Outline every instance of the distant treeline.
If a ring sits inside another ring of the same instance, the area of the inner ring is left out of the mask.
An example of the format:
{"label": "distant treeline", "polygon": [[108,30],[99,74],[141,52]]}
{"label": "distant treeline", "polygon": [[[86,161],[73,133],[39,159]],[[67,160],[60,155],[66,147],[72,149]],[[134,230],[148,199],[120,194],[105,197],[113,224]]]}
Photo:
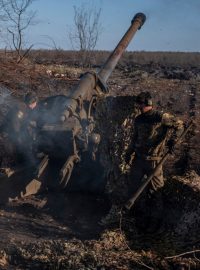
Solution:
{"label": "distant treeline", "polygon": [[125,60],[133,63],[144,64],[157,64],[171,66],[178,66],[176,65],[185,66],[200,66],[200,52],[150,52],[143,51],[139,52],[126,52],[124,56]]}
{"label": "distant treeline", "polygon": [[[54,50],[31,50],[27,57],[30,60],[34,63],[43,64],[58,64],[75,65],[79,66],[82,65],[92,65],[101,66],[109,56],[111,52],[107,51],[94,51],[86,52],[76,51]],[[138,52],[125,52],[120,60],[119,64],[124,65],[131,64],[129,65],[136,64],[143,65],[148,64],[157,65],[155,64],[170,66],[192,66],[196,67],[200,66],[200,52],[151,52],[142,51]],[[0,50],[0,57],[12,57],[12,52]]]}

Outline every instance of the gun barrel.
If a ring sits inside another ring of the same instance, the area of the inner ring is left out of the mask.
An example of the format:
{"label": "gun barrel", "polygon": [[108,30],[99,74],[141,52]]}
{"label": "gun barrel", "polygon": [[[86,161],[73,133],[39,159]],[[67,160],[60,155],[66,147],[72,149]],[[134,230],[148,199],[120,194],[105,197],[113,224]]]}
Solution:
{"label": "gun barrel", "polygon": [[146,16],[142,13],[137,13],[134,17],[132,21],[131,20],[131,25],[116,47],[104,65],[101,69],[98,74],[98,76],[105,84],[107,81],[107,80],[111,74],[118,62],[122,54],[125,50],[133,37],[137,30],[141,28],[141,27],[144,23],[146,19]]}
{"label": "gun barrel", "polygon": [[[134,35],[137,30],[141,28],[141,27],[144,23],[146,19],[146,16],[142,13],[137,13],[134,17],[129,28],[110,56],[97,75],[92,73],[88,72],[82,77],[79,83],[76,87],[72,93],[70,97],[72,98],[71,103],[68,108],[70,112],[74,112],[75,111],[77,106],[78,106],[77,100],[79,99],[84,100],[90,100],[93,93],[93,90],[96,88],[97,84],[97,80],[103,93],[104,92],[104,88],[106,88],[106,83],[109,77],[114,69],[120,58],[122,54],[130,42]],[[67,118],[70,113],[68,111],[68,113]]]}

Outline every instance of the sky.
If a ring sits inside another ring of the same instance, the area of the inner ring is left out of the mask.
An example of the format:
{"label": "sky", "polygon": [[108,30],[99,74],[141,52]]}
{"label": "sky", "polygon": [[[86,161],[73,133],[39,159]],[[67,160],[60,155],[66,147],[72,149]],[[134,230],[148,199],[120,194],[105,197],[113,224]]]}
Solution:
{"label": "sky", "polygon": [[35,48],[40,48],[51,49],[53,46],[51,39],[55,41],[56,47],[67,50],[72,49],[68,34],[74,25],[74,6],[79,7],[83,4],[89,7],[96,8],[97,10],[101,8],[101,15],[100,20],[102,28],[102,32],[97,43],[96,49],[101,50],[113,50],[130,25],[133,17],[137,12],[142,12],[146,15],[147,19],[141,30],[139,30],[127,48],[128,51],[181,51],[200,52],[200,0],[86,0],[37,0],[31,5],[31,9],[37,11],[36,19],[38,24],[30,27],[28,35],[28,40],[33,43]]}

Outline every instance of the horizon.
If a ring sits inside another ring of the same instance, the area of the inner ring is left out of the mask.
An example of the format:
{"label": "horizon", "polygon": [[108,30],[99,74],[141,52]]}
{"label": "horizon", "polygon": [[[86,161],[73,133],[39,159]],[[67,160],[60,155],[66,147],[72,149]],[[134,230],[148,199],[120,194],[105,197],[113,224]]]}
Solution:
{"label": "horizon", "polygon": [[[164,53],[169,53],[173,54],[174,53],[179,54],[177,53],[184,54],[200,54],[200,51],[156,51],[138,50],[132,51],[128,50],[124,50],[126,51],[122,54],[131,53]],[[31,51],[49,51],[72,52],[81,52],[80,50],[66,49],[61,48],[57,49],[53,48],[32,48]],[[110,53],[116,48],[113,48],[113,50],[95,49],[91,51],[92,53],[99,52],[103,52]],[[12,49],[6,49],[6,52],[13,52],[16,50]],[[5,53],[5,48],[0,48],[0,52],[3,53],[1,52]],[[24,51],[26,51],[26,49],[21,50]]]}

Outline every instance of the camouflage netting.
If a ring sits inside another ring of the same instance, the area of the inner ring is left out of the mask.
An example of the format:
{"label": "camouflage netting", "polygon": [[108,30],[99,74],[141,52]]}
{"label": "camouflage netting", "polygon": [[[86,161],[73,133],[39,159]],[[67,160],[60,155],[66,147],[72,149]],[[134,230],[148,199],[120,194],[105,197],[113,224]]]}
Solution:
{"label": "camouflage netting", "polygon": [[126,196],[127,190],[127,178],[124,172],[125,168],[125,164],[124,157],[127,148],[130,142],[131,135],[133,130],[132,125],[135,117],[137,113],[135,106],[135,96],[122,96],[112,97],[110,96],[105,99],[103,99],[98,103],[97,114],[97,118],[98,128],[100,133],[102,137],[102,141],[100,147],[101,156],[102,156],[101,160],[104,165],[107,179],[106,192],[110,194],[110,198],[119,202],[123,200]]}

